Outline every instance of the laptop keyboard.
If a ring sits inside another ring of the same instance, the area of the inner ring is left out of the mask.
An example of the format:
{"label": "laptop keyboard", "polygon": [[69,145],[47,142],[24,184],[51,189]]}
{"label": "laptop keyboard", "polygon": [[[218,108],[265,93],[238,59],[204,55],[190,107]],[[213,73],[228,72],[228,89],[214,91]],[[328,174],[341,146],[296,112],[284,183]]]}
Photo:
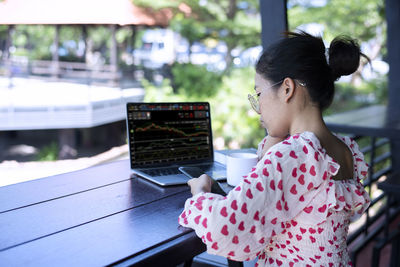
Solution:
{"label": "laptop keyboard", "polygon": [[[148,169],[142,169],[141,171],[146,174],[154,177],[157,176],[166,176],[171,175],[182,174],[177,167],[166,167],[168,168]],[[225,175],[225,168],[217,165],[214,165],[210,166],[210,164],[198,164],[194,165],[192,165],[198,167],[208,174],[215,178],[221,178],[222,174]]]}

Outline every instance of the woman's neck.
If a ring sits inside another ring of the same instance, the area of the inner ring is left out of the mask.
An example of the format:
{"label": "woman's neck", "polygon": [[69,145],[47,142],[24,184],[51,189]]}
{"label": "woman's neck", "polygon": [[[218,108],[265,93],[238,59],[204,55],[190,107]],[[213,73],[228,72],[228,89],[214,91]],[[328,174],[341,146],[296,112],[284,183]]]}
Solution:
{"label": "woman's neck", "polygon": [[307,132],[305,131],[313,132],[319,139],[331,133],[323,120],[322,114],[319,108],[311,107],[297,113],[296,114],[291,124],[289,133],[292,135],[298,133]]}

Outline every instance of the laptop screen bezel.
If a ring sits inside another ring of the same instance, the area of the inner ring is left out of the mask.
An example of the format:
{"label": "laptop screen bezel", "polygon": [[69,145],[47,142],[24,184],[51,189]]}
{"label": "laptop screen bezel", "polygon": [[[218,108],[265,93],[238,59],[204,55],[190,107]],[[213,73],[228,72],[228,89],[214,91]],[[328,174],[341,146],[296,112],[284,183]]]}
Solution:
{"label": "laptop screen bezel", "polygon": [[[207,163],[215,162],[214,161],[213,135],[212,126],[211,115],[211,111],[209,102],[128,102],[126,105],[126,126],[129,151],[129,158],[131,169],[143,169],[151,167],[157,167],[178,166],[190,164]],[[207,105],[209,113],[209,120],[208,124],[209,130],[209,135],[210,139],[209,144],[210,154],[210,158],[197,159],[187,160],[182,160],[173,162],[163,163],[159,163],[145,164],[135,165],[132,160],[131,156],[132,152],[132,146],[130,142],[131,138],[129,128],[129,118],[128,114],[130,105],[144,105],[142,104],[157,105],[178,105],[182,104],[186,105],[190,104],[203,105]]]}

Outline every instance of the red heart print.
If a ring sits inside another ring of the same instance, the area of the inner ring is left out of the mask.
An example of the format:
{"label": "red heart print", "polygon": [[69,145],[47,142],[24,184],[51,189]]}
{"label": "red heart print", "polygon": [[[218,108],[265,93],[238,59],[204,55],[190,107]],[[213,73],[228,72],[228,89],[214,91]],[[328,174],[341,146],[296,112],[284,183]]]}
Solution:
{"label": "red heart print", "polygon": [[296,238],[298,241],[302,240],[302,236],[298,235],[296,235]]}
{"label": "red heart print", "polygon": [[277,171],[282,173],[283,171],[281,166],[279,162],[277,164]]}
{"label": "red heart print", "polygon": [[283,185],[282,180],[280,180],[277,187],[278,187],[278,189],[282,190],[283,189]]}
{"label": "red heart print", "polygon": [[307,187],[308,190],[310,190],[314,188],[314,186],[312,182],[311,181]]}
{"label": "red heart print", "polygon": [[228,216],[227,209],[226,207],[223,207],[220,212],[220,213],[223,217],[227,217]]}
{"label": "red heart print", "polygon": [[318,233],[320,234],[325,230],[323,228],[318,228]]}
{"label": "red heart print", "polygon": [[272,221],[271,219],[271,223],[275,225],[277,222],[277,217],[275,217]]}
{"label": "red heart print", "polygon": [[314,176],[316,175],[315,167],[316,166],[312,165],[309,172],[310,172],[311,175]]}
{"label": "red heart print", "polygon": [[289,210],[287,202],[285,202],[284,207],[284,208],[287,212]]}
{"label": "red heart print", "polygon": [[211,242],[213,241],[211,237],[211,232],[207,232],[206,237],[207,240]]}
{"label": "red heart print", "polygon": [[264,168],[263,171],[263,175],[268,177],[269,175],[269,171],[268,173],[267,168]]}
{"label": "red heart print", "polygon": [[269,263],[272,264],[274,263],[274,259],[270,258],[269,259]]}
{"label": "red heart print", "polygon": [[209,206],[209,211],[211,214],[212,210],[212,206]]}
{"label": "red heart print", "polygon": [[306,154],[308,154],[308,150],[306,146],[304,144],[303,148],[303,152]]}
{"label": "red heart print", "polygon": [[224,225],[221,230],[221,233],[226,236],[229,235],[228,228],[228,226],[226,225]]}
{"label": "red heart print", "polygon": [[[293,246],[294,249],[298,252],[299,252],[299,248],[298,248],[295,246]],[[301,237],[301,236],[300,235],[300,237]]]}
{"label": "red heart print", "polygon": [[284,263],[283,262],[277,259],[276,258],[276,262],[278,266],[280,266]]}
{"label": "red heart print", "polygon": [[296,185],[293,185],[290,190],[290,192],[294,195],[296,195],[297,194]]}
{"label": "red heart print", "polygon": [[254,220],[258,221],[259,219],[259,211],[256,211],[255,215],[254,213]]}
{"label": "red heart print", "polygon": [[264,215],[261,219],[261,224],[264,225],[265,225],[265,217]]}
{"label": "red heart print", "polygon": [[202,220],[202,226],[203,224],[204,228],[207,228],[207,218],[204,218],[203,222]]}
{"label": "red heart print", "polygon": [[240,243],[239,242],[238,236],[235,235],[232,240],[232,243],[236,244]]}
{"label": "red heart print", "polygon": [[299,176],[298,181],[301,185],[304,185],[305,184],[304,175],[303,174]]}
{"label": "red heart print", "polygon": [[300,195],[299,201],[302,202],[305,200],[303,194],[301,197]]}
{"label": "red heart print", "polygon": [[315,229],[310,227],[309,230],[310,234],[315,234],[316,232],[316,230]]}
{"label": "red heart print", "polygon": [[260,244],[264,244],[265,242],[264,236],[263,238],[262,238],[258,241]]}
{"label": "red heart print", "polygon": [[356,189],[355,192],[357,195],[362,196],[363,194],[360,190]]}
{"label": "red heart print", "polygon": [[329,257],[332,257],[334,255],[331,253],[327,253],[328,258]]}
{"label": "red heart print", "polygon": [[279,199],[278,202],[276,204],[276,209],[281,210],[282,210],[282,207],[281,202]]}
{"label": "red heart print", "polygon": [[315,264],[316,262],[316,260],[310,257],[309,259]]}
{"label": "red heart print", "polygon": [[275,182],[276,181],[272,180],[270,182],[270,188],[273,190],[275,190]]}
{"label": "red heart print", "polygon": [[310,236],[310,239],[312,243],[315,243],[316,241],[316,239],[312,236]]}
{"label": "red heart print", "polygon": [[216,242],[214,242],[212,246],[213,249],[218,250],[218,243]]}
{"label": "red heart print", "polygon": [[291,224],[295,227],[297,225],[297,221],[293,220],[292,219]]}
{"label": "red heart print", "polygon": [[193,205],[199,210],[202,210],[203,208],[201,204],[202,203],[197,203]]}
{"label": "red heart print", "polygon": [[284,155],[279,151],[278,151],[274,154],[278,157],[280,158]]}
{"label": "red heart print", "polygon": [[301,164],[299,169],[304,173],[307,171],[305,163]]}
{"label": "red heart print", "polygon": [[253,235],[256,231],[256,227],[254,226],[252,226],[251,230],[250,228],[250,233],[253,233]]}
{"label": "red heart print", "polygon": [[238,185],[235,189],[235,191],[240,191],[241,189],[240,185],[239,187]]}
{"label": "red heart print", "polygon": [[305,229],[301,227],[300,226],[300,230],[303,235],[306,231],[306,229]]}
{"label": "red heart print", "polygon": [[272,164],[271,160],[267,159],[264,161],[264,164]]}
{"label": "red heart print", "polygon": [[291,157],[295,159],[297,159],[298,158],[294,151],[291,151],[289,155]]}
{"label": "red heart print", "polygon": [[244,231],[245,230],[244,223],[243,221],[239,224],[238,228],[240,231]]}
{"label": "red heart print", "polygon": [[323,175],[323,180],[326,180],[327,178],[327,172],[325,171]]}
{"label": "red heart print", "polygon": [[303,209],[306,213],[311,213],[313,209],[313,206],[309,206]]}
{"label": "red heart print", "polygon": [[228,254],[228,256],[234,257],[235,255],[234,251],[230,251]]}
{"label": "red heart print", "polygon": [[257,190],[260,190],[258,191],[263,192],[264,191],[264,187],[263,187],[261,182],[258,182],[256,186]]}
{"label": "red heart print", "polygon": [[321,246],[319,248],[322,253],[325,249],[325,247]]}
{"label": "red heart print", "polygon": [[[294,235],[290,232],[288,232],[288,236],[290,240],[293,236]],[[287,239],[287,243],[290,244],[290,241],[288,240]]]}
{"label": "red heart print", "polygon": [[243,204],[241,209],[242,213],[247,214],[248,212],[247,208],[247,204],[245,203]]}
{"label": "red heart print", "polygon": [[253,178],[258,178],[258,174],[254,172],[251,174],[252,179]]}
{"label": "red heart print", "polygon": [[254,198],[253,197],[252,193],[250,189],[249,188],[246,192],[246,196],[250,199]]}
{"label": "red heart print", "polygon": [[319,161],[319,153],[317,152],[315,152],[314,155],[315,160],[318,161]]}
{"label": "red heart print", "polygon": [[250,253],[250,248],[248,244],[244,249],[243,251],[246,253]]}
{"label": "red heart print", "polygon": [[345,202],[345,197],[344,196],[340,196],[338,199],[339,201],[344,202]]}
{"label": "red heart print", "polygon": [[237,200],[233,200],[231,204],[231,208],[235,210],[239,209],[238,208],[237,204]]}
{"label": "red heart print", "polygon": [[229,220],[232,224],[235,224],[236,222],[235,213],[232,213]]}
{"label": "red heart print", "polygon": [[292,175],[295,179],[297,176],[297,168],[294,168],[292,171]]}
{"label": "red heart print", "polygon": [[292,267],[294,266],[294,262],[289,262],[289,266]]}
{"label": "red heart print", "polygon": [[201,216],[202,215],[199,215],[194,218],[194,222],[197,224],[199,224],[199,223]]}
{"label": "red heart print", "polygon": [[326,203],[325,205],[321,206],[323,207],[318,208],[318,211],[321,213],[325,212],[325,211],[327,207]]}

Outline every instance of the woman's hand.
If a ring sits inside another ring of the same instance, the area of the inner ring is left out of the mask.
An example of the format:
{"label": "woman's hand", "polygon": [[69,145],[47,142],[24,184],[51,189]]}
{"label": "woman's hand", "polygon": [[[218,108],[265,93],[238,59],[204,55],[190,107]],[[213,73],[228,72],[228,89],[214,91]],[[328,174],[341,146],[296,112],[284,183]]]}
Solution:
{"label": "woman's hand", "polygon": [[190,179],[187,183],[191,189],[192,196],[202,192],[211,192],[211,188],[213,181],[208,175],[204,174],[197,178]]}

